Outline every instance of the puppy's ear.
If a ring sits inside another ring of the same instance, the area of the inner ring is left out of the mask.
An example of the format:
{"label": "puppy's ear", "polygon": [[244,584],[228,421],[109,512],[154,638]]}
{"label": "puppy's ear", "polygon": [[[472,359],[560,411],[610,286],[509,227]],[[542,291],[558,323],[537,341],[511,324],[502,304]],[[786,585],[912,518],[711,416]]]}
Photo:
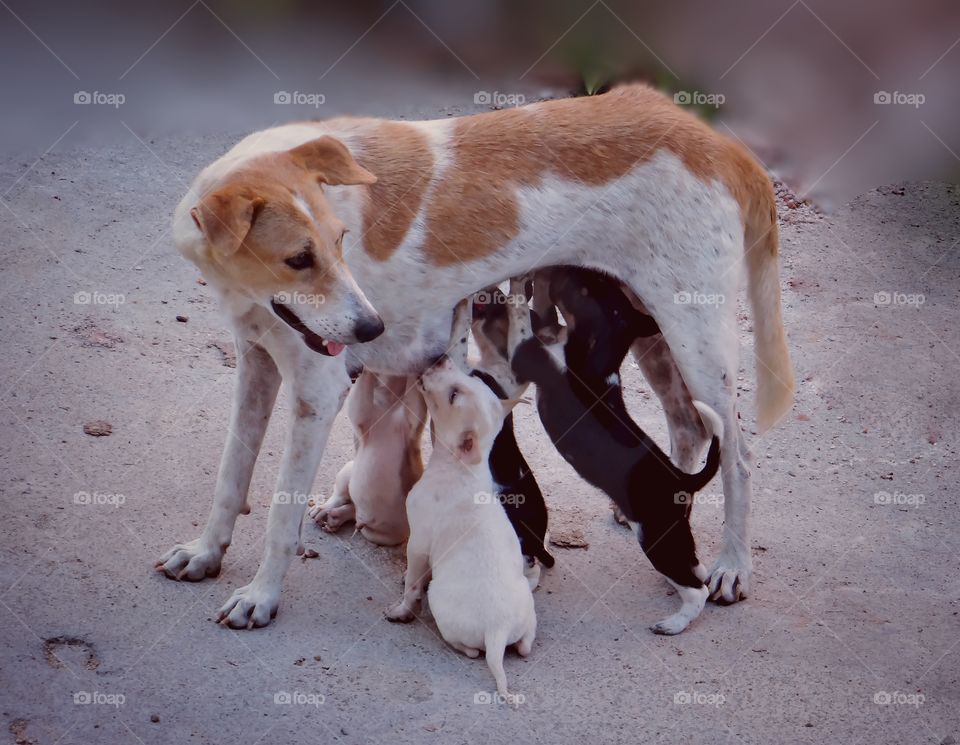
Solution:
{"label": "puppy's ear", "polygon": [[461,434],[457,445],[456,454],[459,460],[468,465],[477,465],[481,463],[482,455],[476,432],[473,430],[467,430]]}
{"label": "puppy's ear", "polygon": [[377,177],[357,163],[348,149],[341,141],[329,136],[324,136],[305,143],[290,151],[290,156],[301,165],[315,174],[320,182],[332,185],[341,185],[372,184],[377,181]]}
{"label": "puppy's ear", "polygon": [[211,247],[221,256],[226,257],[235,253],[245,239],[265,202],[263,198],[256,195],[248,187],[228,186],[205,196],[189,213]]}

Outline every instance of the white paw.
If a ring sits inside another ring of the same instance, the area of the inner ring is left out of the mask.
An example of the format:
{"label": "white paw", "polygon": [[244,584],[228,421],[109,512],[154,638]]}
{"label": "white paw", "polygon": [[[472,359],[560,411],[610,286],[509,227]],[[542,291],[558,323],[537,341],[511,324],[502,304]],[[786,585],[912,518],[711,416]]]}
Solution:
{"label": "white paw", "polygon": [[706,583],[709,590],[711,601],[726,604],[734,603],[748,596],[750,579],[752,574],[752,563],[749,557],[744,558],[728,556],[723,553],[712,568]]}
{"label": "white paw", "polygon": [[415,617],[413,612],[405,603],[401,602],[384,612],[384,616],[388,621],[398,623],[408,623],[414,620]]}
{"label": "white paw", "polygon": [[230,599],[222,606],[217,615],[217,620],[234,629],[242,629],[266,626],[276,614],[279,606],[280,587],[267,587],[254,581],[252,584],[236,589]]}
{"label": "white paw", "polygon": [[651,626],[651,629],[654,633],[664,635],[675,635],[680,633],[686,629],[689,624],[691,619],[681,612],[679,612],[670,616]]}
{"label": "white paw", "polygon": [[199,538],[182,544],[176,544],[155,562],[155,568],[164,573],[167,577],[178,580],[199,581],[207,577],[213,577],[219,574],[225,549],[205,544]]}
{"label": "white paw", "polygon": [[528,565],[524,559],[524,575],[527,580],[531,592],[535,590],[539,584],[541,576],[541,566],[538,562],[532,565]]}

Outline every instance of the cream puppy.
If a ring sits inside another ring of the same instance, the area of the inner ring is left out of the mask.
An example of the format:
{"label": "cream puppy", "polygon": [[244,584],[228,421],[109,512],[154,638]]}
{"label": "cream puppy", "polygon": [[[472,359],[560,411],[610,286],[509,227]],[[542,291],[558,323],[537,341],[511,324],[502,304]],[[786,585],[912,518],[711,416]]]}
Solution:
{"label": "cream puppy", "polygon": [[347,463],[337,475],[332,496],[323,504],[310,508],[309,516],[329,532],[335,532],[345,523],[355,519],[357,529],[366,539],[378,545],[389,546],[403,543],[409,534],[405,502],[409,491],[423,473],[420,442],[426,418],[426,408],[413,376],[380,376],[364,370],[353,387],[347,399],[347,412],[354,430],[356,452],[354,460]]}
{"label": "cream puppy", "polygon": [[513,401],[501,401],[484,383],[462,371],[448,358],[444,358],[421,376],[421,386],[434,426],[436,440],[433,454],[421,479],[410,492],[406,504],[411,533],[407,548],[407,567],[403,599],[385,614],[390,621],[410,622],[427,584],[430,609],[442,636],[455,649],[474,659],[485,649],[487,663],[496,680],[499,695],[509,696],[503,664],[504,649],[513,643],[521,657],[529,654],[537,630],[533,598],[524,570],[519,542],[502,506],[488,496],[495,490],[488,462],[490,448]]}

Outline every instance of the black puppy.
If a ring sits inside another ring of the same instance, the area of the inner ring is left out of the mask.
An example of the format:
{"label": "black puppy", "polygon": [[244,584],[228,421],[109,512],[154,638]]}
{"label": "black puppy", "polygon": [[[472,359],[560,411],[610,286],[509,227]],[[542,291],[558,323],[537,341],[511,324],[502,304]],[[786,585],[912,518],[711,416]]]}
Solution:
{"label": "black puppy", "polygon": [[511,366],[518,381],[536,383],[539,418],[558,450],[586,481],[608,493],[634,527],[642,548],[654,567],[673,583],[684,602],[680,611],[651,627],[656,633],[679,634],[702,611],[708,592],[704,584],[706,570],[699,562],[689,523],[692,495],[710,481],[719,467],[719,438],[723,428],[717,413],[702,403],[694,402],[713,435],[705,467],[697,474],[682,473],[630,417],[621,392],[619,369],[635,338],[660,332],[652,318],[634,309],[616,281],[592,270],[560,268],[550,272],[550,297],[568,322],[562,362],[556,348],[547,349],[537,337],[528,337],[516,347]]}
{"label": "black puppy", "polygon": [[[532,568],[537,558],[546,568],[554,567],[555,560],[545,547],[548,523],[548,513],[542,492],[516,441],[512,413],[506,417],[491,450],[489,462],[498,497],[517,535],[528,566]],[[474,337],[481,351],[480,365],[470,373],[487,384],[498,397],[505,400],[510,397],[492,373],[510,374],[507,362],[508,320],[508,298],[497,287],[476,296],[473,305],[473,323]]]}

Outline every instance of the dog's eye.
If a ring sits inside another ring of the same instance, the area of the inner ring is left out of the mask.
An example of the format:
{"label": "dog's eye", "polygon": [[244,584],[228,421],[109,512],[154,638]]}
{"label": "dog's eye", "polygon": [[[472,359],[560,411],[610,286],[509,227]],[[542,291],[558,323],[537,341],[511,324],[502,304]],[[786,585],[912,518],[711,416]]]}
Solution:
{"label": "dog's eye", "polygon": [[450,393],[449,398],[449,402],[452,406],[459,392],[457,388],[453,388]]}
{"label": "dog's eye", "polygon": [[285,263],[292,268],[296,270],[302,270],[310,268],[314,266],[313,246],[312,242],[307,242],[301,252],[289,258],[285,259]]}

